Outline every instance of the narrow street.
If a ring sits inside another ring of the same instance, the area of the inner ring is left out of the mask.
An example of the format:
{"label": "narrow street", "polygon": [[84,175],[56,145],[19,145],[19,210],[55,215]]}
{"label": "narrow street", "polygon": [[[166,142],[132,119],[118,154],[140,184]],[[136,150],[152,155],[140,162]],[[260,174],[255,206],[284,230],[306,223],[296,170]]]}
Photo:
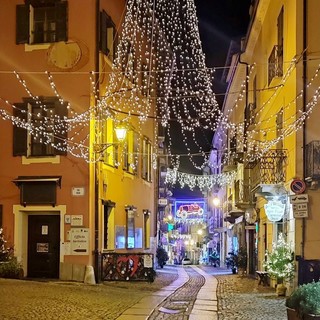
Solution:
{"label": "narrow street", "polygon": [[[286,319],[285,301],[283,297],[277,297],[274,289],[259,285],[256,279],[231,274],[229,270],[207,266],[194,267],[166,266],[162,269],[157,269],[157,277],[154,283],[138,282],[107,282],[97,285],[86,285],[81,283],[57,281],[39,281],[0,279],[0,319],[6,320],[35,319],[93,319],[125,319],[129,320],[140,319],[162,319],[183,320],[187,319],[204,320],[224,319],[279,320]],[[203,295],[200,293],[207,286],[206,290]],[[172,284],[179,282],[177,288]],[[215,289],[212,283],[217,284]],[[148,316],[143,315],[146,311]]]}

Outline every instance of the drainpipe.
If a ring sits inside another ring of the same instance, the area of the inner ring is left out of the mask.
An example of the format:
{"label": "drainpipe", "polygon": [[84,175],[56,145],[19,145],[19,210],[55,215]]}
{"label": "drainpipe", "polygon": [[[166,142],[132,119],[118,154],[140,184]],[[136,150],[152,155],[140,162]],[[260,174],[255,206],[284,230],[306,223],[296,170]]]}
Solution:
{"label": "drainpipe", "polygon": [[[95,232],[94,237],[94,260],[96,284],[101,282],[101,254],[99,251],[99,204],[100,206],[99,199],[99,162],[95,161],[94,166],[95,170],[94,171],[95,178],[94,197],[95,195],[94,204],[94,228]],[[99,53],[100,45],[99,47],[100,33],[99,35],[100,29],[100,0],[96,0],[96,35],[95,66],[95,74],[94,76],[96,84],[99,84]]]}
{"label": "drainpipe", "polygon": [[[306,53],[307,45],[307,0],[303,0],[303,100],[302,111],[306,113],[307,97],[307,51]],[[303,166],[302,170],[303,174],[303,180],[305,179],[306,175],[306,157],[305,152],[306,148],[306,123],[307,119],[303,122],[302,135],[302,143],[303,149],[302,147],[303,155]],[[304,257],[305,241],[305,233],[306,225],[305,218],[303,218],[302,223],[302,234],[301,251],[301,255],[303,259]]]}

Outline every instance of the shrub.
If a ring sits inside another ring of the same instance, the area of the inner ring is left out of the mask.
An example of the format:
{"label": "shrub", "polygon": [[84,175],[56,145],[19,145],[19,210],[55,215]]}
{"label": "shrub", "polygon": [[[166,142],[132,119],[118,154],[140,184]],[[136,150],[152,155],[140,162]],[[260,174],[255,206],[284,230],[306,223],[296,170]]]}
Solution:
{"label": "shrub", "polygon": [[293,292],[286,300],[286,305],[288,308],[295,309],[298,313],[300,318],[303,318],[303,316],[309,314],[316,315],[320,315],[320,282],[314,282],[302,285],[296,288]]}
{"label": "shrub", "polygon": [[6,242],[4,235],[3,230],[4,229],[0,228],[0,277],[7,278],[22,278],[23,276],[23,271],[22,266],[17,260],[15,256],[14,258],[13,252],[14,252],[12,247],[8,247],[6,246],[7,240]]}
{"label": "shrub", "polygon": [[5,278],[19,279],[23,277],[23,271],[22,266],[17,260],[14,256],[13,258],[12,258],[8,261],[4,262],[0,262],[0,277]]}

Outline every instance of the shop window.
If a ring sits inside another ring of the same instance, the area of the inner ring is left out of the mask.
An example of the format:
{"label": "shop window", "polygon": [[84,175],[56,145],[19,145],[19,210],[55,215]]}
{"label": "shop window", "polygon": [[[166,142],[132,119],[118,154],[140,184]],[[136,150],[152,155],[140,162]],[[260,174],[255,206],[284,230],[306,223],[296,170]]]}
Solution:
{"label": "shop window", "polygon": [[67,124],[65,120],[67,116],[67,103],[62,104],[56,99],[46,98],[40,104],[33,100],[23,103],[14,103],[15,107],[13,110],[13,115],[20,119],[21,123],[25,123],[25,125],[13,126],[13,156],[41,157],[45,156],[66,155],[67,135]]}
{"label": "shop window", "polygon": [[62,41],[67,41],[67,15],[68,1],[51,0],[46,0],[42,1],[36,0],[28,0],[25,5],[16,5],[16,43],[19,44],[25,43],[32,44],[50,43]]}
{"label": "shop window", "polygon": [[135,217],[136,209],[133,207],[126,207],[127,217],[127,248],[130,249],[135,248]]}
{"label": "shop window", "polygon": [[124,249],[126,246],[126,230],[125,226],[118,226],[118,224],[115,228],[116,239],[116,249]]}
{"label": "shop window", "polygon": [[142,249],[143,241],[142,232],[143,232],[142,228],[135,228],[135,248],[137,248]]}

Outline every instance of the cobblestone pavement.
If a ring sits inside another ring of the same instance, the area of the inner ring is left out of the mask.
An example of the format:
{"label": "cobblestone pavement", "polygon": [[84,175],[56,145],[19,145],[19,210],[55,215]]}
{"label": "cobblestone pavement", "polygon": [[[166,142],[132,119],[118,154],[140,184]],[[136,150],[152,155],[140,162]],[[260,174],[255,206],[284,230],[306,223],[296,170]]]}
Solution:
{"label": "cobblestone pavement", "polygon": [[237,275],[233,275],[217,275],[216,277],[218,281],[217,293],[218,301],[218,320],[225,320],[244,319],[249,320],[286,320],[285,298],[277,296],[274,288],[266,287],[258,284],[258,281],[254,279]]}
{"label": "cobblestone pavement", "polygon": [[150,320],[170,319],[169,320],[187,320],[192,309],[198,293],[200,289],[205,283],[205,278],[190,267],[186,267],[185,269],[189,277],[189,279],[183,286],[178,289],[171,295],[164,300],[154,311],[148,318]]}
{"label": "cobblestone pavement", "polygon": [[136,303],[141,299],[168,285],[177,278],[177,268],[166,266],[164,270],[157,270],[157,276],[154,283],[138,282],[107,282],[103,284],[95,285],[87,285],[80,283],[56,281],[48,281],[44,282],[36,281],[22,280],[0,279],[0,320],[27,320],[31,319],[42,320],[48,320],[52,319],[57,320],[108,319],[112,320],[117,318],[122,312]]}
{"label": "cobblestone pavement", "polygon": [[[39,281],[0,279],[0,320],[27,320],[31,319],[42,320],[75,320],[89,319],[94,320],[102,319],[114,320],[126,310],[136,304],[143,298],[151,295],[162,288],[168,286],[178,277],[177,268],[173,266],[167,266],[156,271],[158,275],[154,283],[140,282],[107,282],[97,285],[86,285],[81,283],[57,281]],[[202,270],[216,277],[218,281],[217,293],[218,303],[218,320],[225,320],[243,319],[250,320],[286,320],[285,299],[277,297],[273,288],[258,285],[258,281],[254,279],[237,275],[225,274],[226,270],[210,267],[201,266]],[[188,318],[197,294],[204,281],[204,277],[200,275],[191,268],[185,268],[190,277],[189,281],[165,300],[159,307],[171,309],[184,307],[185,311],[178,314],[171,314],[155,311],[150,319],[155,320],[163,319],[184,320]]]}

